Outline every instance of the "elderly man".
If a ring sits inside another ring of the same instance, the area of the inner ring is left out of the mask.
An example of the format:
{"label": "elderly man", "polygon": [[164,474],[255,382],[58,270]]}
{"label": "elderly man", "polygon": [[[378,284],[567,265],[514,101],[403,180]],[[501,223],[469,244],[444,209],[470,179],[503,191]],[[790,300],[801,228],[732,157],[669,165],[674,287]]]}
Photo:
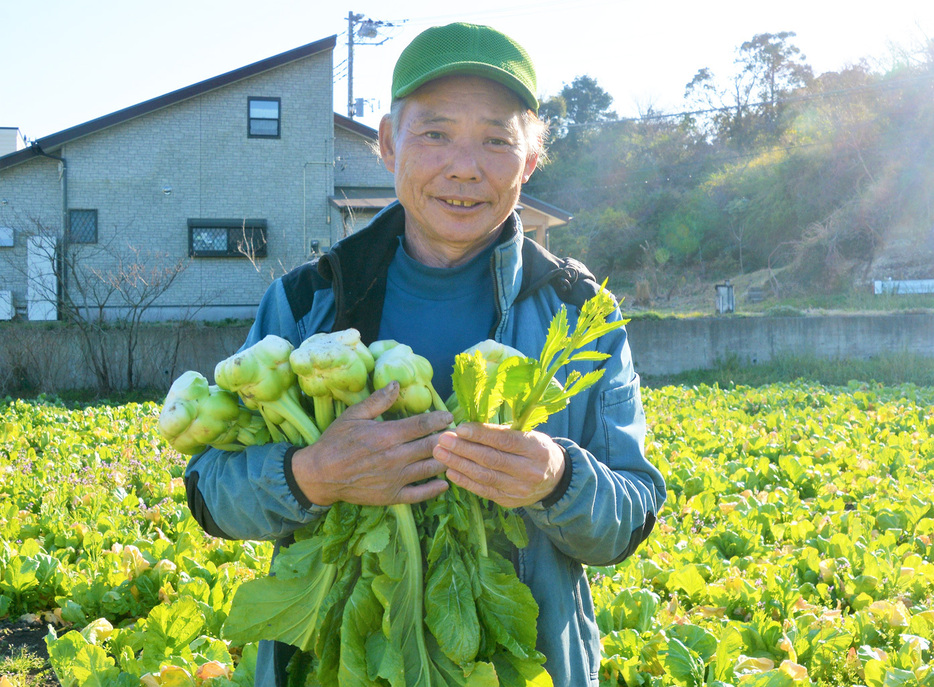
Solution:
{"label": "elderly man", "polygon": [[[454,355],[490,337],[537,357],[554,314],[565,304],[573,321],[581,305],[598,287],[580,264],[555,258],[524,236],[516,208],[522,186],[535,170],[541,153],[544,127],[538,119],[534,68],[526,52],[508,37],[486,26],[454,24],[425,30],[402,53],[394,70],[392,111],[380,124],[380,149],[384,163],[393,174],[399,202],[386,208],[366,228],[336,244],[319,262],[298,268],[273,284],[264,297],[245,347],[272,333],[287,338],[296,346],[314,333],[356,327],[365,342],[394,338],[432,361],[435,385],[443,397],[450,391]],[[578,396],[539,431],[519,432],[498,426],[465,424],[449,432],[450,413],[434,412],[393,422],[376,419],[393,404],[399,389],[392,384],[346,410],[312,446],[299,448],[277,443],[232,455],[210,450],[192,459],[186,474],[190,508],[206,530],[216,536],[287,541],[295,530],[318,519],[336,501],[366,504],[414,503],[435,497],[453,483],[507,507],[521,509],[531,543],[513,555],[517,571],[539,604],[538,645],[555,685],[575,687],[598,684],[600,639],[583,564],[608,565],[624,560],[649,533],[665,497],[664,479],[644,457],[644,414],[624,328],[600,338],[597,348],[609,354],[599,385]],[[263,641],[257,665],[257,685],[281,685],[290,647]]]}

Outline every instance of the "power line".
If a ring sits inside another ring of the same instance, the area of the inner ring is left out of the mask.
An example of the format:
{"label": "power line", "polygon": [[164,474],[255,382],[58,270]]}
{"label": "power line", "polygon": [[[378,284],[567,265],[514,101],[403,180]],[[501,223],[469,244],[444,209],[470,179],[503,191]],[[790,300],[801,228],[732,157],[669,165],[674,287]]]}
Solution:
{"label": "power line", "polygon": [[439,15],[428,17],[408,18],[408,22],[414,25],[439,24],[448,21],[462,21],[470,19],[495,18],[518,16],[537,15],[552,8],[558,8],[566,10],[572,7],[581,6],[616,6],[616,0],[578,0],[574,1],[562,0],[552,0],[548,2],[536,2],[525,5],[499,8],[491,10],[469,12],[459,12],[455,14]]}
{"label": "power line", "polygon": [[[690,167],[703,168],[741,160],[751,160],[766,152],[789,152],[795,150],[828,146],[833,144],[825,142],[801,143],[782,146],[760,147],[750,151],[710,157],[703,161],[690,160],[657,166],[669,171]],[[577,192],[585,190],[591,191],[596,190],[604,191],[643,187],[649,184],[656,184],[662,181],[672,183],[672,175],[668,174],[663,178],[659,177],[648,179],[643,176],[658,168],[648,165],[637,168],[626,168],[626,175],[640,177],[635,180],[624,180],[610,184],[595,184],[579,181],[575,184],[562,181],[561,190]],[[907,143],[902,145],[884,144],[869,145],[859,150],[863,151],[882,152],[892,153],[915,150],[916,145]],[[694,174],[688,174],[685,178],[692,179]],[[680,178],[676,174],[674,179]]]}
{"label": "power line", "polygon": [[666,119],[734,111],[739,107],[750,109],[760,107],[803,102],[834,97],[841,97],[853,94],[860,93],[893,89],[916,82],[934,79],[934,73],[905,77],[863,86],[858,86],[849,88],[777,99],[773,101],[762,101],[739,106],[734,105],[670,113],[655,113],[643,115],[639,117],[626,117],[598,122],[579,123],[573,122],[562,125],[569,129],[583,127],[589,127],[593,128],[620,123],[643,122]]}

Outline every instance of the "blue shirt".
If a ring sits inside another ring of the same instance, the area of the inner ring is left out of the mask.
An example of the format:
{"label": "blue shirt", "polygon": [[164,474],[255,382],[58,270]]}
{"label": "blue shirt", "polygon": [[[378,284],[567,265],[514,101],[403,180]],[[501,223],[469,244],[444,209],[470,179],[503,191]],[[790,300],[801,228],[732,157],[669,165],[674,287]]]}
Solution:
{"label": "blue shirt", "polygon": [[388,269],[386,291],[379,332],[379,339],[392,339],[410,346],[415,353],[428,359],[433,369],[433,384],[442,399],[447,399],[452,391],[451,377],[454,359],[458,353],[489,337],[496,318],[496,312],[490,266],[493,244],[465,264],[450,268],[430,267],[415,260],[405,252],[404,241],[400,236],[400,244]]}

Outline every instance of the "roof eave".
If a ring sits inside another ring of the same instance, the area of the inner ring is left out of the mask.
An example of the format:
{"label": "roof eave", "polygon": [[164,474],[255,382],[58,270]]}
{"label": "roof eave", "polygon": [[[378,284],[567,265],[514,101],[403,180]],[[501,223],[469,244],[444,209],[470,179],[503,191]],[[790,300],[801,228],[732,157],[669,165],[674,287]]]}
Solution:
{"label": "roof eave", "polygon": [[32,147],[28,147],[0,157],[0,170],[15,166],[38,156],[38,153]]}
{"label": "roof eave", "polygon": [[520,195],[520,203],[559,220],[564,223],[568,223],[573,219],[573,215],[569,214],[565,210],[522,192]]}
{"label": "roof eave", "polygon": [[[168,93],[41,138],[36,141],[42,150],[49,151],[55,150],[65,144],[115,125],[123,123],[242,80],[325,51],[335,49],[337,36],[332,36],[316,41]],[[29,148],[0,158],[0,169],[15,165],[37,156],[37,152]],[[18,157],[28,151],[27,155]]]}
{"label": "roof eave", "polygon": [[378,141],[378,131],[370,127],[360,123],[348,117],[339,114],[334,112],[334,122],[335,126],[339,127],[370,139],[374,141]]}

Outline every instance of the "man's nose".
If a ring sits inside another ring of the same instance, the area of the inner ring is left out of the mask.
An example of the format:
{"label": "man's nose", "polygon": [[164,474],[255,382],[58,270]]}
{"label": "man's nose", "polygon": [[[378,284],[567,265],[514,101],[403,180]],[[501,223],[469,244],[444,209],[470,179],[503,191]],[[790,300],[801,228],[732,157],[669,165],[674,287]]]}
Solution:
{"label": "man's nose", "polygon": [[468,181],[478,181],[482,176],[479,153],[480,153],[475,144],[468,142],[459,142],[450,147],[451,155],[445,175],[450,179],[463,182]]}

